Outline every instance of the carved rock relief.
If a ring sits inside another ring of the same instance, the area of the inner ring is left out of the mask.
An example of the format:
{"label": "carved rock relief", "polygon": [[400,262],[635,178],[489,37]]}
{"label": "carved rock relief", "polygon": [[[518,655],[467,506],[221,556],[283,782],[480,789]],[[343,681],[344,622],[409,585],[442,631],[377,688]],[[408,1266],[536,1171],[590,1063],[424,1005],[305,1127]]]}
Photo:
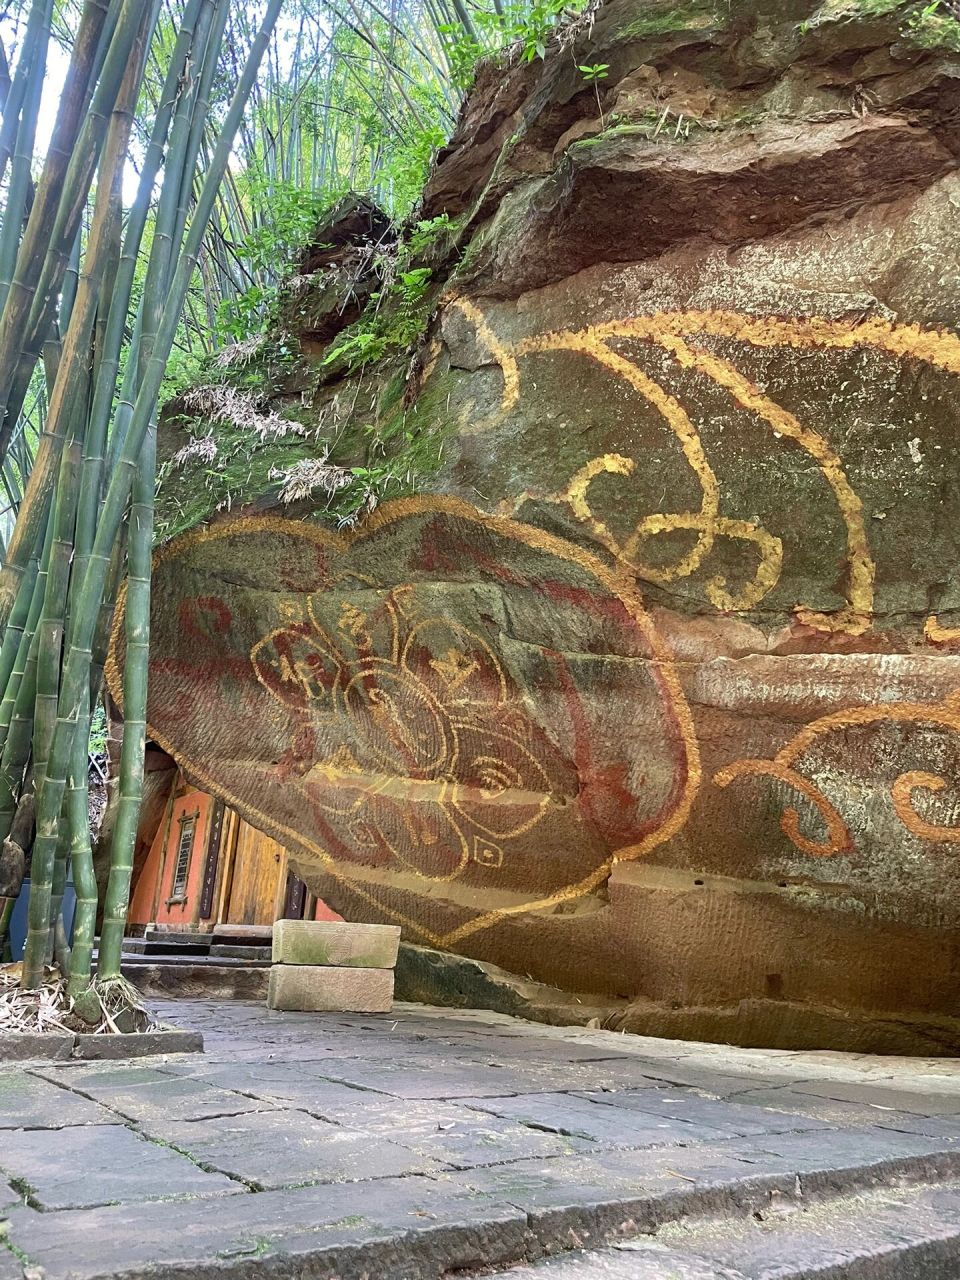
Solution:
{"label": "carved rock relief", "polygon": [[[780,582],[785,551],[776,530],[725,514],[716,472],[688,408],[611,344],[623,338],[657,346],[683,369],[695,371],[816,463],[845,526],[844,606],[831,614],[796,601],[797,621],[824,636],[862,636],[872,625],[876,571],[863,508],[835,448],[704,344],[718,336],[759,348],[868,349],[960,374],[960,338],[874,318],[848,321],[749,316],[730,311],[664,312],[504,343],[472,301],[453,299],[502,372],[501,402],[493,417],[470,416],[461,426],[468,433],[489,431],[521,402],[525,357],[558,351],[601,365],[650,404],[674,434],[700,490],[699,506],[644,516],[626,537],[617,538],[592,505],[591,488],[601,475],[633,476],[639,459],[612,452],[589,460],[549,500],[565,507],[598,545],[596,554],[551,533],[451,498],[425,497],[386,504],[352,536],[272,517],[226,521],[177,539],[157,553],[149,715],[152,733],[196,778],[301,856],[427,941],[449,947],[511,915],[556,909],[602,886],[616,862],[646,857],[682,831],[702,786],[731,797],[751,779],[771,779],[799,797],[781,816],[781,830],[798,852],[813,859],[856,851],[856,833],[820,787],[812,747],[854,727],[928,725],[960,739],[960,688],[939,701],[845,707],[808,724],[770,759],[736,758],[703,779],[696,730],[674,655],[643,604],[641,584],[680,581],[705,566],[721,539],[743,544],[754,566],[739,582],[715,574],[704,587],[709,606],[726,614],[752,609]],[[949,807],[958,779],[909,763],[881,783],[908,834],[948,849],[960,842],[960,827]],[[694,534],[693,544],[670,564],[647,559],[650,542],[677,529]],[[960,631],[931,614],[924,635],[940,652],[960,644]],[[112,685],[123,648],[122,607],[115,628]]]}
{"label": "carved rock relief", "polygon": [[[152,734],[198,780],[308,861],[348,884],[368,903],[428,941],[447,947],[507,916],[575,901],[606,880],[615,860],[643,857],[682,827],[699,784],[700,766],[690,713],[671,658],[633,588],[590,553],[517,522],[484,514],[454,499],[426,498],[387,503],[355,535],[336,535],[309,525],[269,517],[225,522],[173,541],[157,555],[149,714]],[[430,925],[429,902],[439,892],[459,923],[441,930]],[[426,913],[414,918],[394,906],[398,893],[422,900]],[[112,665],[122,660],[122,624],[118,618]]]}
{"label": "carved rock relief", "polygon": [[[725,310],[665,312],[528,337],[510,346],[499,340],[475,303],[459,297],[450,303],[468,319],[502,372],[503,388],[499,410],[481,421],[463,419],[463,432],[488,432],[514,409],[521,395],[522,358],[547,351],[568,352],[596,362],[623,380],[660,414],[675,436],[703,495],[699,509],[648,515],[621,541],[591,507],[590,488],[601,474],[634,475],[638,461],[619,454],[603,454],[586,463],[551,500],[565,505],[635,581],[664,584],[688,577],[702,567],[721,537],[750,545],[757,561],[754,576],[732,586],[721,574],[706,580],[705,598],[718,612],[735,613],[752,609],[779,583],[783,566],[782,539],[756,522],[729,518],[721,513],[721,489],[694,422],[678,399],[610,344],[618,339],[636,339],[667,351],[681,368],[695,370],[725,390],[737,406],[755,413],[769,428],[773,438],[792,441],[816,461],[846,529],[846,606],[828,615],[797,602],[795,612],[798,621],[818,632],[856,637],[868,631],[873,623],[876,568],[869,544],[864,506],[847,477],[841,457],[825,438],[767,396],[730,362],[705,349],[702,339],[725,338],[762,348],[787,347],[801,350],[871,348],[899,360],[914,360],[954,374],[960,372],[960,339],[951,333],[875,318],[843,320],[756,317]],[[823,823],[823,839],[804,834],[802,817],[794,807],[784,809],[780,827],[796,849],[814,858],[857,851],[850,828],[815,782],[801,772],[808,746],[833,730],[874,724],[937,725],[952,734],[960,732],[960,688],[940,702],[851,707],[816,719],[770,760],[741,759],[717,771],[712,781],[723,789],[742,777],[769,777],[787,785],[808,802],[808,816]],[[914,803],[920,795],[960,793],[960,776],[942,777],[925,770],[907,769],[897,775],[889,788],[895,813],[911,836],[945,844],[960,844],[960,822],[945,826],[922,818]],[[643,558],[648,540],[681,529],[696,533],[694,547],[666,568]],[[927,642],[942,649],[960,645],[960,627],[945,626],[932,614],[922,628]],[[960,794],[952,810],[960,815]]]}

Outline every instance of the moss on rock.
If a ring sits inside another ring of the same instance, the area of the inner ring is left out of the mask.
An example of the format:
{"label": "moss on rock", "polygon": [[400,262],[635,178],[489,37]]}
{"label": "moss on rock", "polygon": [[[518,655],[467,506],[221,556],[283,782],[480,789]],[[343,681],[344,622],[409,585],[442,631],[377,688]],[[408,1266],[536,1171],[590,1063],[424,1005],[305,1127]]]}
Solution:
{"label": "moss on rock", "polygon": [[616,33],[618,42],[636,41],[680,32],[710,28],[719,21],[715,4],[694,0],[690,3],[659,11],[643,12]]}

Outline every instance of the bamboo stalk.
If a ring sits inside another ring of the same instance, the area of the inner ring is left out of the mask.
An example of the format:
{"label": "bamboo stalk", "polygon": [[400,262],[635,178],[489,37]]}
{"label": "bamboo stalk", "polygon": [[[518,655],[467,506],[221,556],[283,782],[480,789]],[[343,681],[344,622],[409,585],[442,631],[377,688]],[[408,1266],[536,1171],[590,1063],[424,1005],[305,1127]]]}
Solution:
{"label": "bamboo stalk", "polygon": [[[0,182],[4,178],[7,164],[13,154],[19,129],[21,125],[21,114],[26,117],[24,104],[37,77],[37,63],[41,64],[39,77],[42,82],[46,43],[49,36],[52,8],[47,0],[34,0],[21,46],[13,81],[9,85],[3,108],[3,119],[0,128]],[[44,53],[39,53],[42,45]]]}
{"label": "bamboo stalk", "polygon": [[13,822],[29,759],[32,741],[37,680],[38,637],[35,633],[31,639],[23,638],[23,667],[15,672],[17,691],[10,703],[12,715],[0,764],[0,830],[5,838]]}
{"label": "bamboo stalk", "polygon": [[[128,59],[112,115],[98,181],[96,201],[89,242],[41,447],[48,446],[42,466],[39,452],[16,527],[35,510],[45,503],[44,490],[50,466],[60,458],[64,425],[82,384],[98,298],[109,258],[114,182],[125,161],[133,110],[139,84],[148,12],[142,12],[127,52]],[[56,734],[61,670],[60,643],[63,631],[69,557],[72,552],[80,474],[79,441],[75,456],[61,463],[54,548],[66,547],[66,562],[61,581],[59,559],[50,558],[54,572],[48,574],[47,590],[57,592],[50,629],[44,628],[38,658],[38,699],[35,731],[38,767],[36,782],[38,797],[44,797],[48,754]],[[32,865],[27,937],[23,963],[24,986],[36,986],[42,977],[54,895],[53,888],[58,850],[65,851],[65,841],[58,839],[36,840]],[[0,579],[11,571],[12,549]],[[76,434],[82,435],[88,415],[82,413],[83,425]],[[53,827],[59,826],[59,806]]]}
{"label": "bamboo stalk", "polygon": [[[29,563],[27,572],[22,581],[15,605],[7,625],[0,648],[0,690],[6,691],[14,665],[32,601],[39,567],[39,558],[35,555]],[[2,750],[2,738],[0,738],[0,750]]]}
{"label": "bamboo stalk", "polygon": [[[132,481],[155,410],[167,360],[200,251],[217,190],[230,157],[236,132],[261,60],[284,0],[270,0],[264,20],[252,47],[223,125],[165,303],[155,344],[146,362],[122,452],[110,477],[93,546],[82,581],[71,584],[71,637],[62,672],[60,702],[45,778],[38,793],[36,838],[33,855],[34,865],[45,871],[55,858],[60,812],[81,709],[88,694],[92,646],[112,551],[124,517]],[[25,953],[21,984],[26,989],[37,986],[42,977],[42,962],[36,942],[29,956]],[[31,894],[31,913],[38,921],[49,912],[49,903],[41,893],[35,908]]]}
{"label": "bamboo stalk", "polygon": [[68,995],[74,997],[89,985],[92,969],[92,959],[98,904],[98,888],[93,862],[89,820],[88,759],[88,744],[90,733],[90,713],[86,710],[81,712],[76,728],[65,802],[65,812],[76,899],[72,948],[69,963]]}
{"label": "bamboo stalk", "polygon": [[[0,309],[5,302],[15,268],[21,232],[29,194],[32,186],[31,169],[33,161],[35,140],[46,66],[47,44],[53,0],[36,0],[31,13],[30,23],[37,23],[37,31],[28,31],[22,56],[30,59],[26,72],[26,85],[22,103],[22,117],[17,131],[0,235]],[[3,138],[0,130],[0,166],[5,164]],[[5,111],[4,131],[7,123],[7,115]]]}
{"label": "bamboo stalk", "polygon": [[[16,273],[0,316],[0,411],[5,413],[11,383],[20,358],[21,345],[53,230],[68,168],[83,123],[88,85],[95,65],[99,40],[106,21],[108,6],[105,0],[86,0],[59,106],[57,119],[47,158],[20,247]],[[6,444],[0,429],[0,458],[5,454]]]}
{"label": "bamboo stalk", "polygon": [[115,544],[104,600],[92,648],[90,694],[87,704],[81,708],[74,740],[73,755],[67,782],[66,817],[69,829],[70,850],[77,900],[69,968],[68,994],[75,999],[91,984],[92,959],[99,902],[99,890],[94,861],[89,820],[88,757],[91,711],[99,698],[115,602],[122,574],[126,548],[125,539],[121,536]]}
{"label": "bamboo stalk", "polygon": [[43,602],[53,533],[53,520],[48,525],[29,610],[11,672],[0,707],[0,740],[3,744],[0,760],[0,840],[8,834],[16,808],[16,798],[29,754],[32,733],[36,686],[35,682],[37,643],[36,630]]}
{"label": "bamboo stalk", "polygon": [[105,894],[98,963],[98,978],[104,980],[120,976],[122,945],[126,924],[137,831],[143,787],[150,629],[151,568],[156,451],[156,421],[155,417],[146,433],[133,490],[129,524],[127,591],[124,617],[126,648],[123,678],[123,703],[124,725],[119,768],[119,800],[110,851],[110,870]]}
{"label": "bamboo stalk", "polygon": [[[162,89],[160,103],[143,163],[137,193],[129,214],[121,259],[103,338],[103,352],[85,444],[77,527],[77,572],[81,580],[93,542],[109,423],[114,397],[137,262],[150,208],[151,197],[163,159],[165,145],[179,90],[191,52],[197,19],[203,6],[211,4],[211,0],[189,0]],[[130,384],[121,398],[125,401],[131,398],[135,370],[130,369]]]}
{"label": "bamboo stalk", "polygon": [[[54,529],[41,614],[36,634],[36,692],[33,729],[34,781],[39,792],[42,788],[50,745],[56,725],[62,645],[79,482],[80,438],[84,414],[82,406],[74,409],[74,423],[69,444],[62,456],[55,504],[51,519]],[[39,955],[48,963],[51,957],[50,927],[59,914],[58,887],[61,902],[65,877],[66,842],[61,832],[52,866],[34,865],[31,872],[30,901],[26,949],[34,960]],[[41,924],[39,910],[34,910],[34,900],[46,900],[46,915]]]}
{"label": "bamboo stalk", "polygon": [[[0,625],[5,625],[22,575],[35,546],[50,501],[69,418],[87,357],[100,289],[109,258],[112,205],[111,195],[115,172],[125,164],[131,117],[136,98],[137,77],[146,16],[142,11],[136,14],[137,25],[129,39],[122,40],[119,52],[125,51],[128,60],[115,103],[116,109],[101,164],[88,246],[66,337],[58,374],[52,393],[43,435],[0,575]],[[134,10],[133,0],[125,0],[124,15]],[[111,62],[117,51],[112,44],[107,61]],[[115,41],[121,39],[120,23]],[[0,346],[2,350],[2,326],[0,322]]]}
{"label": "bamboo stalk", "polygon": [[49,746],[56,720],[59,686],[59,674],[76,513],[76,504],[79,480],[80,440],[83,406],[74,409],[74,422],[69,443],[62,456],[56,499],[52,516],[53,534],[45,585],[44,598],[37,630],[37,687],[34,717],[33,746],[34,768],[38,783],[42,783]]}

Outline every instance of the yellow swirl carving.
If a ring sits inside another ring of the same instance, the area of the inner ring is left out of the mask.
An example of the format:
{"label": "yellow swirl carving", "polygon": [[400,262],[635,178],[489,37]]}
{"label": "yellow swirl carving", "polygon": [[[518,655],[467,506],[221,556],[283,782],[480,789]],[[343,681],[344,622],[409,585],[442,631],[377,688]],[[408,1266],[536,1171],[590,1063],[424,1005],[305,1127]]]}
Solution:
{"label": "yellow swirl carving", "polygon": [[719,771],[714,777],[715,783],[723,789],[739,777],[750,775],[769,776],[793,788],[807,799],[816,809],[825,823],[827,834],[825,841],[814,841],[801,833],[799,812],[793,807],[785,808],[780,821],[781,828],[794,845],[812,856],[828,856],[850,851],[854,845],[848,828],[837,811],[816,787],[795,770],[780,761],[779,757],[775,761],[743,760]]}
{"label": "yellow swirl carving", "polygon": [[[778,582],[782,569],[783,551],[781,540],[768,532],[756,523],[717,516],[713,522],[713,536],[751,543],[755,546],[759,554],[759,564],[753,579],[743,584],[737,593],[730,592],[726,579],[721,575],[715,575],[705,584],[705,594],[718,610],[725,612],[753,609]],[[651,515],[640,522],[623,547],[623,558],[631,565],[638,565],[637,543],[644,537],[676,529],[700,529],[704,520],[703,513],[682,513],[663,516]]]}
{"label": "yellow swirl carving", "polygon": [[868,545],[862,503],[850,485],[838,456],[818,433],[801,425],[793,415],[764,395],[728,362],[700,349],[693,349],[681,339],[665,336],[660,341],[675,357],[681,365],[704,373],[731,393],[738,404],[757,413],[775,432],[794,440],[817,461],[825,478],[833,491],[847,530],[849,578],[848,588],[849,606],[830,617],[803,607],[797,609],[798,617],[809,626],[822,630],[861,634],[869,628],[872,618],[875,569]]}
{"label": "yellow swirl carving", "polygon": [[926,620],[924,628],[924,635],[929,642],[939,644],[949,644],[960,643],[960,627],[949,628],[941,625],[936,615],[931,615]]}
{"label": "yellow swirl carving", "polygon": [[[660,569],[630,561],[640,576],[647,580],[663,584],[688,576],[698,569],[713,547],[720,502],[719,484],[706,456],[699,434],[681,404],[632,362],[612,351],[586,330],[577,334],[550,334],[518,344],[516,353],[524,355],[539,351],[568,350],[588,356],[620,376],[658,411],[676,435],[686,460],[700,483],[702,498],[699,523],[695,526],[699,536],[694,548],[669,569]],[[653,516],[647,533],[665,531],[656,524],[672,517]],[[689,527],[675,523],[674,528]]]}
{"label": "yellow swirl carving", "polygon": [[919,816],[913,806],[914,791],[923,790],[938,792],[947,786],[945,779],[931,773],[917,770],[904,773],[895,780],[891,790],[895,811],[904,825],[912,834],[927,840],[960,844],[960,828],[945,828],[928,822]]}
{"label": "yellow swirl carving", "polygon": [[593,459],[577,472],[571,480],[563,496],[579,520],[588,526],[599,541],[615,554],[620,554],[621,548],[616,538],[605,524],[595,516],[588,500],[588,492],[594,480],[602,474],[617,474],[630,477],[635,471],[635,461],[620,455],[607,454]]}
{"label": "yellow swirl carving", "polygon": [[[643,568],[638,545],[641,539],[663,532],[684,529],[706,533],[707,519],[703,512],[648,516],[639,523],[622,546],[607,526],[593,512],[588,496],[593,481],[602,474],[633,475],[635,467],[633,460],[620,455],[603,455],[592,460],[576,473],[562,496],[574,513],[612,553],[625,561],[642,577],[654,577],[653,572]],[[755,606],[779,579],[782,566],[782,542],[754,523],[715,516],[709,530],[710,543],[719,536],[754,544],[759,552],[759,564],[753,580],[743,585],[737,594],[731,592],[724,576],[716,575],[706,583],[705,594],[720,611],[746,610]],[[657,580],[664,581],[667,575],[661,571]],[[679,576],[675,565],[672,576]]]}
{"label": "yellow swirl carving", "polygon": [[[714,783],[724,788],[734,781],[747,776],[769,776],[792,786],[814,805],[827,826],[826,841],[813,841],[801,833],[796,809],[785,809],[780,826],[796,848],[815,856],[827,856],[855,850],[852,837],[841,817],[816,785],[801,775],[795,766],[806,750],[820,738],[838,729],[883,722],[929,724],[960,733],[960,693],[959,689],[940,703],[898,703],[856,707],[829,714],[808,724],[770,760],[743,759],[720,770],[714,775]],[[960,829],[933,824],[920,817],[913,806],[914,793],[920,789],[939,793],[949,785],[946,779],[925,771],[907,771],[897,777],[891,785],[891,798],[897,816],[910,833],[922,839],[945,843],[960,843]]]}
{"label": "yellow swirl carving", "polygon": [[[847,479],[840,457],[823,437],[762,393],[730,363],[691,341],[701,336],[737,340],[759,348],[843,350],[867,347],[897,358],[913,358],[952,373],[960,373],[960,339],[953,333],[895,324],[882,318],[846,319],[754,317],[727,310],[661,312],[602,323],[576,331],[557,331],[531,336],[509,346],[496,339],[476,305],[460,297],[451,303],[466,315],[503,370],[504,386],[499,410],[470,428],[481,432],[498,424],[515,407],[520,393],[518,359],[536,353],[565,350],[589,357],[622,378],[662,415],[674,433],[703,493],[699,511],[650,515],[641,521],[622,547],[591,509],[585,494],[592,479],[604,472],[631,475],[633,462],[616,454],[593,460],[575,476],[562,497],[605,546],[644,579],[663,584],[691,575],[702,565],[720,536],[754,542],[761,557],[756,577],[735,593],[716,577],[707,584],[706,595],[719,610],[751,609],[777,584],[782,567],[782,543],[759,525],[721,517],[719,487],[698,433],[681,405],[632,361],[610,349],[609,341],[628,338],[661,347],[682,366],[699,372],[730,393],[740,406],[756,413],[778,435],[794,441],[816,461],[834,496],[847,533],[847,604],[829,615],[798,603],[798,618],[813,629],[857,635],[869,629],[873,614],[875,567],[869,545],[862,503]],[[683,528],[698,535],[693,549],[667,568],[649,566],[640,556],[642,540]],[[934,618],[927,623],[927,638],[942,644],[960,639],[960,629],[941,628]]]}

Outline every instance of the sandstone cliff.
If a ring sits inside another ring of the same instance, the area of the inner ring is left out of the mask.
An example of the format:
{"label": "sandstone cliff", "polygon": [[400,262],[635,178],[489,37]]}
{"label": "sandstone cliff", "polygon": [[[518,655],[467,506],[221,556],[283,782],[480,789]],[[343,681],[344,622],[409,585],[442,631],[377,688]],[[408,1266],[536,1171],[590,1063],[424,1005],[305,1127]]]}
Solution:
{"label": "sandstone cliff", "polygon": [[621,1023],[634,1029],[772,1043],[955,1052],[960,1042],[960,570],[960,177],[960,25],[942,8],[880,0],[612,0],[565,31],[543,61],[484,67],[428,186],[414,240],[383,254],[389,234],[369,207],[338,211],[286,293],[282,328],[223,372],[252,419],[244,426],[201,391],[167,418],[161,511],[173,538],[157,554],[150,717],[155,735],[195,777],[296,852],[306,878],[348,918],[402,922],[407,939],[457,951],[571,990],[633,1001]]}

